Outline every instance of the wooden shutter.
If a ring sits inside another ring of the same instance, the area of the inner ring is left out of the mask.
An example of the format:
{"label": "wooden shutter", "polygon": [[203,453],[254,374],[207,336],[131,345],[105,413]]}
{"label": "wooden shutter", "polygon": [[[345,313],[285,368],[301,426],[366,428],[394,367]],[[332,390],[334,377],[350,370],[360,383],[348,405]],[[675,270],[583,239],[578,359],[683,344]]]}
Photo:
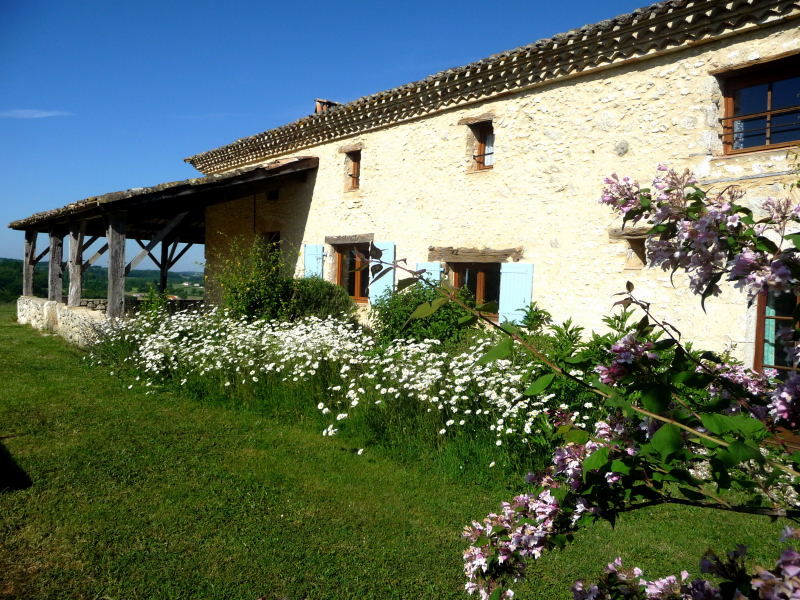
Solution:
{"label": "wooden shutter", "polygon": [[320,244],[304,244],[304,277],[323,277],[323,246]]}
{"label": "wooden shutter", "polygon": [[[394,269],[378,280],[371,284],[369,288],[369,297],[372,302],[385,294],[390,293],[394,290],[394,283],[395,271]],[[393,263],[395,259],[395,244],[391,242],[373,242],[375,247],[382,251],[382,255],[380,260],[385,263]],[[387,265],[381,264],[383,270]],[[372,276],[370,272],[370,280]]]}
{"label": "wooden shutter", "polygon": [[422,276],[423,279],[434,284],[438,284],[442,275],[442,263],[437,261],[435,262],[421,262],[416,264],[416,270],[426,269],[426,271]]}
{"label": "wooden shutter", "polygon": [[533,264],[529,263],[501,263],[501,270],[499,312],[500,321],[518,322],[522,319],[524,312],[530,305],[532,298]]}

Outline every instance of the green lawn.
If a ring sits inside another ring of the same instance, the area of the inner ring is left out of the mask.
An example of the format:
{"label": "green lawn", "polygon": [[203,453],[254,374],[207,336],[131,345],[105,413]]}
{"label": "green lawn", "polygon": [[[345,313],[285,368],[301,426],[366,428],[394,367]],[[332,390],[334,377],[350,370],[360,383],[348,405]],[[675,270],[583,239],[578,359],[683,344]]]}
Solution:
{"label": "green lawn", "polygon": [[[318,599],[463,598],[460,528],[490,511],[510,493],[470,486],[434,473],[424,464],[401,463],[369,451],[360,457],[340,440],[248,410],[189,400],[161,392],[147,394],[82,361],[81,354],[53,336],[43,336],[14,323],[11,305],[0,309],[0,441],[33,482],[29,488],[0,493],[0,598],[174,599]],[[672,507],[626,514],[613,531],[606,525],[594,526],[563,552],[550,554],[530,569],[530,581],[517,587],[518,598],[570,598],[568,587],[574,578],[593,576],[618,554],[646,569],[648,575],[661,575],[684,568],[696,573],[699,556],[709,545],[723,551],[739,543],[750,543],[755,560],[767,565],[777,556],[775,539],[782,525],[759,518]]]}

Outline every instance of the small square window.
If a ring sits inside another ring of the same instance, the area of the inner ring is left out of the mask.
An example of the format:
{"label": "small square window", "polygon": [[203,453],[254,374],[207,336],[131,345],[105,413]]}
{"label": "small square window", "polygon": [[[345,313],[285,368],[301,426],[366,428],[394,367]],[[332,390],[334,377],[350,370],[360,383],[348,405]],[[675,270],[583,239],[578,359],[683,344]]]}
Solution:
{"label": "small square window", "polygon": [[334,246],[337,264],[337,276],[336,283],[344,288],[353,299],[358,302],[368,302],[369,275],[368,260],[370,243],[361,243],[360,244],[340,245]]}
{"label": "small square window", "polygon": [[723,75],[721,75],[725,98],[723,125],[723,140],[726,153],[730,154],[747,151],[795,145],[800,141],[800,57],[795,56]]}
{"label": "small square window", "polygon": [[474,149],[472,159],[472,165],[474,170],[484,170],[493,168],[494,164],[494,154],[495,136],[492,121],[484,121],[470,126],[474,137]]}
{"label": "small square window", "polygon": [[788,293],[778,295],[770,293],[759,296],[757,307],[756,342],[754,368],[759,371],[768,368],[777,370],[779,378],[784,379],[791,373],[799,370],[797,364],[788,362],[785,348],[781,340],[780,329],[793,327],[793,314],[797,308],[798,298],[792,294]]}
{"label": "small square window", "polygon": [[346,175],[347,179],[345,185],[346,191],[355,190],[360,188],[361,153],[360,149],[346,153]]}
{"label": "small square window", "polygon": [[459,289],[464,288],[470,291],[478,306],[492,302],[499,302],[500,294],[500,285],[501,267],[500,263],[483,263],[467,262],[459,263],[447,263],[452,275],[452,284]]}

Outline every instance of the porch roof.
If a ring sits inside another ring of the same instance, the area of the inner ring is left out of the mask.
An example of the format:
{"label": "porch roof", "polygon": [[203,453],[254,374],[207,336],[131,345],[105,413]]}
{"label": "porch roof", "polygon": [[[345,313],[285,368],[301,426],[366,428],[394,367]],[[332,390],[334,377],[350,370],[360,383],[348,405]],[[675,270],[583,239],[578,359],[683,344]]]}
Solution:
{"label": "porch roof", "polygon": [[188,211],[189,215],[174,232],[178,242],[204,243],[204,208],[208,205],[227,200],[239,193],[247,193],[248,187],[271,179],[312,170],[318,167],[318,158],[309,156],[278,160],[263,165],[242,168],[224,173],[114,192],[83,199],[52,210],[36,213],[28,217],[11,222],[8,227],[16,230],[47,231],[67,228],[71,222],[82,221],[86,222],[86,234],[104,236],[107,224],[106,218],[108,214],[121,211],[128,211],[128,236],[148,239],[162,228],[176,214]]}

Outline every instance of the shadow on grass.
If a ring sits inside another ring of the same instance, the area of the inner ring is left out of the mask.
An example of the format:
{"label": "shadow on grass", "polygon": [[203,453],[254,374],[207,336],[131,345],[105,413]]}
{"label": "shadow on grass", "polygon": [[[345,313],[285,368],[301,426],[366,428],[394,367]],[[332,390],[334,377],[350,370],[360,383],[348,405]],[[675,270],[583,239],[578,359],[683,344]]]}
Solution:
{"label": "shadow on grass", "polygon": [[22,490],[31,487],[32,481],[28,475],[16,462],[11,454],[0,441],[0,493]]}

